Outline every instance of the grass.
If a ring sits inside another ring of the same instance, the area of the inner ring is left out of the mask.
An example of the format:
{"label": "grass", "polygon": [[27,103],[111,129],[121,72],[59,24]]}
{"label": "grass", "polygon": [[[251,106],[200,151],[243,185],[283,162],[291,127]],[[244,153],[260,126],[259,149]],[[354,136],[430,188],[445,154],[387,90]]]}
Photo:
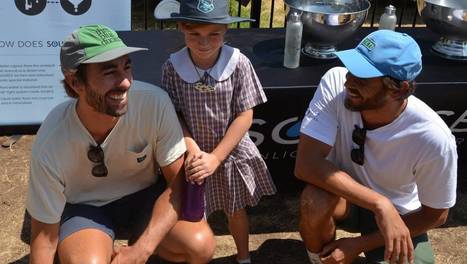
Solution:
{"label": "grass", "polygon": [[[261,0],[260,28],[280,27],[284,27],[285,9],[285,5],[283,0]],[[233,16],[250,17],[251,4],[252,0],[245,6],[240,5],[238,1],[230,1],[230,14]],[[240,23],[239,28],[249,28],[250,26],[248,22]],[[272,13],[272,23],[271,20],[271,9],[274,2],[274,10]],[[237,25],[234,24],[230,26],[236,29]],[[240,7],[240,13],[239,10],[239,5]]]}

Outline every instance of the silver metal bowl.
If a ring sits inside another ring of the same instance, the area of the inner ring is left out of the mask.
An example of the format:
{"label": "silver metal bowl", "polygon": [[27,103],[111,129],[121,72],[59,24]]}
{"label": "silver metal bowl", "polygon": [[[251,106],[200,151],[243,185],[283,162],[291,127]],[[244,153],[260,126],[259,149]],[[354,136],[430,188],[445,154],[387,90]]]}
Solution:
{"label": "silver metal bowl", "polygon": [[301,19],[303,23],[303,37],[306,43],[302,51],[306,55],[314,58],[325,59],[332,59],[337,57],[333,54],[336,50],[335,45],[341,42],[352,35],[364,22],[369,8],[371,7],[369,0],[284,0],[290,11],[295,10],[301,11]]}
{"label": "silver metal bowl", "polygon": [[467,0],[417,0],[417,4],[420,15],[429,28],[441,36],[440,40],[432,46],[432,50],[438,55],[449,59],[460,60],[467,60]]}

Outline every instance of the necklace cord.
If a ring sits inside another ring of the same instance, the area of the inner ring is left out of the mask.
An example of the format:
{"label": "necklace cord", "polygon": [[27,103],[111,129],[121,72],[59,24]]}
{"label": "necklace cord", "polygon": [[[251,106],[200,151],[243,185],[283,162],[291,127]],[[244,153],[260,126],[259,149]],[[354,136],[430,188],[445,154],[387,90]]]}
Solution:
{"label": "necklace cord", "polygon": [[221,52],[222,46],[219,50],[219,51],[213,65],[208,70],[204,70],[204,73],[202,77],[200,73],[198,70],[198,69],[193,60],[190,49],[188,49],[188,52],[190,60],[199,78],[199,82],[200,82],[205,85],[209,85],[207,83],[207,78],[206,74],[209,75],[212,70],[216,65],[219,59]]}

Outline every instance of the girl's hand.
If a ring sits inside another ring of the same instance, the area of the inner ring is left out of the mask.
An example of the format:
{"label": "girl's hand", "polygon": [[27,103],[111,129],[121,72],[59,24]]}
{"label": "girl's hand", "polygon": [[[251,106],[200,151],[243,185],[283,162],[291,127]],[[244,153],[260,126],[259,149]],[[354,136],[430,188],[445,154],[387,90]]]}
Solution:
{"label": "girl's hand", "polygon": [[185,169],[186,169],[187,178],[191,182],[195,182],[198,184],[204,183],[204,179],[212,175],[216,170],[219,166],[221,162],[214,154],[208,153],[201,151],[195,155],[191,160],[188,160],[188,164]]}

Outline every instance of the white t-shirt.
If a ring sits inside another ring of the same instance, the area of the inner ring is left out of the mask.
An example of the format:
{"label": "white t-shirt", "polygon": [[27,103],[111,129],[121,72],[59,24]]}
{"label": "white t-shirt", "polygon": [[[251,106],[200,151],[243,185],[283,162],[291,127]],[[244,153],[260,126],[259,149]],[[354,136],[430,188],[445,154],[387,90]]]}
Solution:
{"label": "white t-shirt", "polygon": [[27,209],[31,216],[44,223],[55,223],[59,222],[65,203],[78,203],[101,206],[147,187],[157,181],[156,172],[159,166],[167,166],[182,155],[186,149],[180,124],[170,99],[164,90],[147,83],[134,81],[129,93],[128,112],[120,118],[116,125],[101,145],[104,152],[105,165],[108,169],[108,176],[99,178],[92,176],[91,171],[96,164],[90,161],[87,156],[90,145],[97,145],[92,137],[79,119],[76,112],[76,99],[69,100],[55,107],[49,114],[38,131],[32,151],[29,187],[27,202]]}
{"label": "white t-shirt", "polygon": [[345,90],[344,86],[347,69],[340,67],[335,67],[327,72],[322,79],[307,110],[301,126],[301,132],[333,147],[328,157],[338,167],[352,176],[355,180],[390,199],[401,214],[405,214],[419,208],[422,204],[434,208],[448,208],[453,206],[456,200],[457,158],[455,139],[451,132],[442,119],[426,104],[414,96],[409,97],[406,109],[391,123],[382,127],[367,131],[364,149],[364,166],[352,162],[350,155],[352,148],[359,147],[352,140],[352,133],[355,125],[363,127],[360,112],[351,111],[344,107]]}

